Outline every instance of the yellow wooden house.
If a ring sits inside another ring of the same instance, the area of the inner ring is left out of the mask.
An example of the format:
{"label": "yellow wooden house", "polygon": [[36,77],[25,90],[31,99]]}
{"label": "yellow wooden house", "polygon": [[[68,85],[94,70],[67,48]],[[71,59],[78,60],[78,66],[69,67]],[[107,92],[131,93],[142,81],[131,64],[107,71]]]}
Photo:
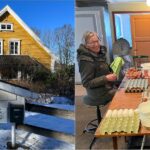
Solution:
{"label": "yellow wooden house", "polygon": [[23,66],[27,68],[31,66],[38,66],[38,64],[48,69],[49,69],[53,70],[55,58],[48,48],[43,45],[41,41],[37,36],[11,8],[7,5],[7,6],[3,8],[0,12],[0,70],[1,70],[6,67],[10,68],[10,64],[14,63],[14,65],[18,65],[19,70]]}

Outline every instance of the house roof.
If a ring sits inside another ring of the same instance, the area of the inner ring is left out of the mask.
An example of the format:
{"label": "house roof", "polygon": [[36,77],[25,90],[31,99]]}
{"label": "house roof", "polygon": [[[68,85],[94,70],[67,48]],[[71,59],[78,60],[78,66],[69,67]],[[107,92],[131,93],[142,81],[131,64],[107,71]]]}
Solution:
{"label": "house roof", "polygon": [[53,53],[52,55],[52,53],[47,47],[43,45],[41,40],[40,39],[28,26],[14,11],[8,6],[8,5],[4,7],[0,12],[0,18],[5,12],[9,12],[20,24],[31,36],[46,52],[50,55],[52,56],[52,63],[54,63],[53,60],[54,62],[56,58],[55,57]]}

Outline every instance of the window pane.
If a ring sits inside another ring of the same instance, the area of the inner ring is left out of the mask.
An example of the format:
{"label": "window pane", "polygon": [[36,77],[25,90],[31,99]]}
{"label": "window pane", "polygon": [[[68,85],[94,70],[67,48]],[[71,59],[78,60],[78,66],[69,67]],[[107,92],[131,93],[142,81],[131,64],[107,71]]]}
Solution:
{"label": "window pane", "polygon": [[11,30],[11,25],[7,25],[7,29]]}
{"label": "window pane", "polygon": [[6,29],[6,25],[1,25],[1,29]]}
{"label": "window pane", "polygon": [[10,42],[10,54],[14,54],[13,49],[14,51],[14,42]]}
{"label": "window pane", "polygon": [[15,42],[15,48],[18,48],[18,42]]}
{"label": "window pane", "polygon": [[15,54],[18,54],[18,42],[15,42]]}
{"label": "window pane", "polygon": [[13,54],[13,49],[10,49],[10,54]]}
{"label": "window pane", "polygon": [[10,47],[12,49],[14,49],[14,43],[11,42]]}

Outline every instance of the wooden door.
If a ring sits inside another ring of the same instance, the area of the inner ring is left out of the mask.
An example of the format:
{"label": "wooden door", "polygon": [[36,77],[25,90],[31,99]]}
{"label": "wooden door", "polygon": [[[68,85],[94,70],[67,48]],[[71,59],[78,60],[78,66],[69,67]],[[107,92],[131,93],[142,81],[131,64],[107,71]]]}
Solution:
{"label": "wooden door", "polygon": [[150,15],[144,14],[142,15],[135,15],[131,16],[131,24],[132,40],[133,49],[132,54],[135,55],[144,55],[149,56],[150,59]]}

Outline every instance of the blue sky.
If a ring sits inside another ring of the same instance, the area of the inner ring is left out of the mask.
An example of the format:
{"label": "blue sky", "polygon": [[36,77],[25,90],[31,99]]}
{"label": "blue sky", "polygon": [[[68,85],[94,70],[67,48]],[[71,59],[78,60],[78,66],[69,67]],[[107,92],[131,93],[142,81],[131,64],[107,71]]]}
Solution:
{"label": "blue sky", "polygon": [[9,5],[24,22],[30,27],[35,27],[42,30],[52,29],[56,28],[61,27],[65,24],[71,24],[73,27],[74,29],[74,0],[0,0],[0,11],[4,6]]}

